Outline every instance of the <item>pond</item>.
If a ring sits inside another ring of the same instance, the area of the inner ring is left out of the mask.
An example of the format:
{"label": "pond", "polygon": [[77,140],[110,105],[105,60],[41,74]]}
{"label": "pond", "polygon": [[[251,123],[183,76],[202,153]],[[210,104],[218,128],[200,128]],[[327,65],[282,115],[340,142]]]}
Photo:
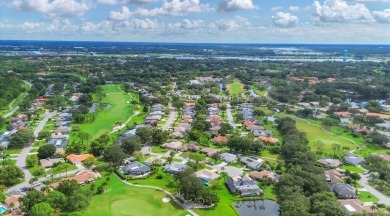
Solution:
{"label": "pond", "polygon": [[255,200],[251,201],[241,201],[233,202],[233,205],[237,211],[240,215],[241,216],[255,216],[253,215],[260,216],[278,216],[280,215],[279,210],[279,204],[276,202],[272,200]]}

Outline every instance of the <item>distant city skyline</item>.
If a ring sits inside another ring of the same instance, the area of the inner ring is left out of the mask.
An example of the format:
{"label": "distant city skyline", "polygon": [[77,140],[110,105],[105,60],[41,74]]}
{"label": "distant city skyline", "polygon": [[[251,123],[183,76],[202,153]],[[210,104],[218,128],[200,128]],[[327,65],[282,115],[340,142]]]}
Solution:
{"label": "distant city skyline", "polygon": [[262,0],[51,0],[0,0],[0,40],[61,40],[153,42],[230,43],[294,43],[349,44],[390,44],[390,0],[324,0],[320,1],[306,0],[274,0],[270,1]]}

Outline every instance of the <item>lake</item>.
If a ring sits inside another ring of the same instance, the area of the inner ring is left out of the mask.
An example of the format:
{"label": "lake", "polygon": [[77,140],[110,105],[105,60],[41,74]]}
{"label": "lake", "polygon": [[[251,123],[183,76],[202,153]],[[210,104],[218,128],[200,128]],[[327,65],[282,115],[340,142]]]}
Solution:
{"label": "lake", "polygon": [[272,200],[255,200],[251,201],[241,201],[233,202],[233,205],[237,211],[240,215],[241,216],[255,216],[253,215],[260,216],[278,216],[280,215],[279,210],[279,204],[276,202]]}

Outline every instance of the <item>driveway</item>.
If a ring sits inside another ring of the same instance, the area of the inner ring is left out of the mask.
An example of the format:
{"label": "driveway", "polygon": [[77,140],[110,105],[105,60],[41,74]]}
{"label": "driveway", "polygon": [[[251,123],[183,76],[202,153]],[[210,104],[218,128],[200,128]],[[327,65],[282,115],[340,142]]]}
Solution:
{"label": "driveway", "polygon": [[225,172],[231,177],[235,177],[240,176],[244,173],[243,168],[239,168],[231,166],[226,166],[226,163],[222,163],[211,167],[216,170],[217,170],[218,173]]}
{"label": "driveway", "polygon": [[169,129],[170,127],[174,122],[176,118],[177,112],[175,108],[170,104],[169,103],[170,113],[170,114],[165,124],[163,125],[162,130],[165,131]]}
{"label": "driveway", "polygon": [[360,184],[364,189],[372,194],[378,198],[380,203],[382,203],[389,206],[390,204],[390,199],[378,191],[374,188],[372,187],[368,184],[369,174],[360,174],[361,178],[359,181]]}
{"label": "driveway", "polygon": [[229,122],[233,128],[237,128],[236,127],[233,116],[231,110],[232,108],[230,104],[227,104],[227,111],[226,109],[227,115]]}

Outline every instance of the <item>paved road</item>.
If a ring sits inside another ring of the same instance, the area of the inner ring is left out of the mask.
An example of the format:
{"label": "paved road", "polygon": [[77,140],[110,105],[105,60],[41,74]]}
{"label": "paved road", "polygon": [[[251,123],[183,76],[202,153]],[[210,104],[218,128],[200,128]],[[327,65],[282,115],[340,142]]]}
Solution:
{"label": "paved road", "polygon": [[[8,191],[16,190],[20,189],[29,185],[29,180],[33,177],[29,171],[26,166],[26,159],[32,147],[32,145],[31,145],[24,148],[17,159],[16,164],[23,172],[25,176],[25,181],[22,183],[12,187],[7,190]],[[45,118],[41,121],[37,127],[34,132],[34,136],[37,137],[39,133],[43,128],[48,120],[52,117],[58,112],[56,111],[48,113],[45,114]]]}
{"label": "paved road", "polygon": [[[12,104],[19,98],[16,98],[16,99],[12,101],[9,105],[10,106],[8,107],[13,110],[3,115],[4,118],[7,118],[13,115],[13,114],[21,107],[17,106],[14,108],[12,109],[12,108]],[[29,89],[31,88],[32,84],[26,81],[24,81],[28,86],[29,84]],[[27,95],[29,94],[27,92],[23,97],[22,99]]]}
{"label": "paved road", "polygon": [[165,124],[163,125],[162,130],[165,131],[169,129],[170,127],[174,122],[176,118],[177,112],[175,108],[170,104],[169,103],[170,113],[170,114]]}
{"label": "paved road", "polygon": [[227,104],[227,111],[226,109],[227,115],[229,122],[233,128],[237,128],[236,127],[233,116],[231,110],[232,108],[230,104]]}
{"label": "paved road", "polygon": [[133,184],[128,182],[124,180],[123,180],[117,176],[122,182],[128,185],[136,187],[146,188],[155,189],[161,191],[170,196],[173,201],[175,202],[185,210],[191,214],[191,215],[196,216],[200,216],[194,212],[189,208],[192,208],[188,205],[181,203],[173,194],[168,191],[158,187],[145,185]]}
{"label": "paved road", "polygon": [[390,205],[390,199],[378,191],[374,188],[369,185],[368,183],[369,175],[367,174],[360,174],[361,178],[359,181],[360,185],[369,192],[378,198],[380,203],[382,203],[388,206]]}

